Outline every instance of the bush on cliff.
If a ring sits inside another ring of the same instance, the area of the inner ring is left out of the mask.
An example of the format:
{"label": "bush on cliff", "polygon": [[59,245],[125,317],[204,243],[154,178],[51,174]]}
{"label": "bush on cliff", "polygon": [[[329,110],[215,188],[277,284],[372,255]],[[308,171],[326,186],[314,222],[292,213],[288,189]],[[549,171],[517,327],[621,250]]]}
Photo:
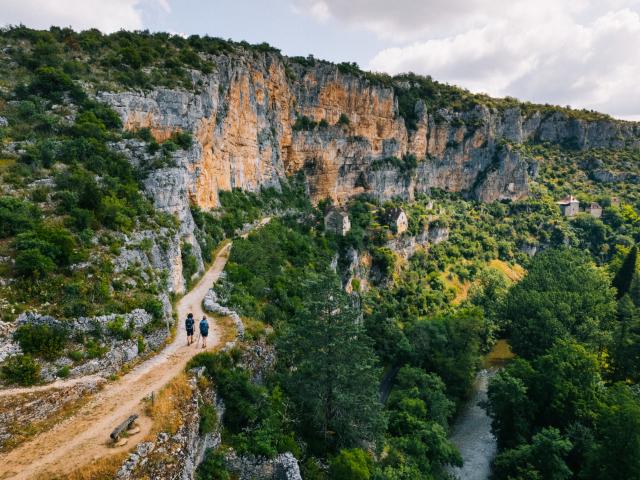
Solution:
{"label": "bush on cliff", "polygon": [[4,381],[10,384],[16,384],[26,386],[34,385],[40,381],[40,366],[30,355],[14,355],[4,362],[4,363],[0,368],[0,375]]}
{"label": "bush on cliff", "polygon": [[27,324],[20,325],[14,334],[14,338],[19,344],[24,353],[37,356],[47,360],[54,360],[60,356],[67,344],[68,340],[68,331],[61,326],[42,324]]}

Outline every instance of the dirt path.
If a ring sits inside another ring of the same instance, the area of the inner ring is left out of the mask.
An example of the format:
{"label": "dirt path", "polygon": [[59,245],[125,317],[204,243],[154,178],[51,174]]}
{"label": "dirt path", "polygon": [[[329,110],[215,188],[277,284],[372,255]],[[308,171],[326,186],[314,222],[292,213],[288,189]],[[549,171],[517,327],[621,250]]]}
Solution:
{"label": "dirt path", "polygon": [[[107,443],[110,433],[114,427],[133,413],[142,413],[144,398],[157,391],[184,369],[189,359],[204,349],[186,345],[186,331],[178,327],[175,340],[156,356],[142,363],[120,379],[109,384],[74,415],[4,455],[0,455],[0,479],[28,479],[40,476],[63,475],[81,466],[99,458],[132,449],[136,442],[120,448],[110,448]],[[203,316],[202,299],[224,269],[232,245],[228,244],[218,252],[213,264],[194,288],[177,303],[177,314],[181,322],[190,311],[197,320]],[[208,349],[214,348],[220,340],[220,328],[211,321]],[[133,439],[140,441],[150,430],[152,421],[143,415],[139,422],[142,432]],[[271,219],[265,218],[257,226],[263,225]]]}

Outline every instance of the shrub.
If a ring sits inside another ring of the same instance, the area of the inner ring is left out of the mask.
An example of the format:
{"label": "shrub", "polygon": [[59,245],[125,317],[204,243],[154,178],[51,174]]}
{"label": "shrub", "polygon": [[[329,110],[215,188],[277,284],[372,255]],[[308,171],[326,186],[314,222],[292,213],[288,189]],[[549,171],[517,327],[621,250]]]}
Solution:
{"label": "shrub", "polygon": [[75,362],[81,362],[84,357],[83,353],[80,351],[79,351],[75,350],[77,351],[72,351],[67,354],[68,357]]}
{"label": "shrub", "polygon": [[115,319],[107,323],[107,329],[111,335],[121,340],[128,340],[132,338],[132,332],[129,326],[125,325],[125,321],[124,317],[117,315]]}
{"label": "shrub", "polygon": [[60,378],[66,378],[69,376],[70,372],[70,367],[65,365],[66,366],[61,367],[56,373],[56,376]]}
{"label": "shrub", "polygon": [[188,132],[182,132],[178,131],[171,135],[170,140],[181,149],[185,150],[189,149],[192,145],[193,141],[192,135]]}
{"label": "shrub", "polygon": [[158,321],[164,319],[164,307],[161,301],[154,297],[147,297],[142,303],[140,307],[153,316],[154,320]]}
{"label": "shrub", "polygon": [[181,256],[183,269],[183,276],[185,281],[187,285],[190,285],[192,278],[197,273],[198,269],[197,262],[196,258],[193,253],[193,248],[191,244],[187,243],[183,243],[182,246]]}
{"label": "shrub", "polygon": [[39,67],[36,71],[33,79],[27,88],[28,92],[58,102],[62,102],[64,93],[69,93],[74,100],[80,100],[84,99],[84,93],[81,88],[74,83],[70,76],[59,69],[52,67]]}
{"label": "shrub", "polygon": [[213,405],[205,404],[200,407],[199,412],[200,416],[199,431],[201,435],[205,435],[214,431],[218,423],[217,413]]}
{"label": "shrub", "polygon": [[19,344],[24,353],[34,355],[49,360],[53,360],[59,357],[67,344],[68,336],[68,332],[66,328],[57,325],[37,324],[24,324],[19,327],[14,334],[14,338]]}
{"label": "shrub", "polygon": [[350,121],[349,117],[344,113],[341,113],[337,123],[342,126],[345,125],[349,125]]}
{"label": "shrub", "polygon": [[330,478],[337,480],[369,480],[371,477],[371,460],[367,453],[361,449],[355,448],[353,449],[344,449],[331,461],[330,468]]}
{"label": "shrub", "polygon": [[3,379],[9,383],[27,386],[33,385],[40,381],[40,366],[30,355],[14,355],[4,362],[0,370],[0,373]]}
{"label": "shrub", "polygon": [[315,129],[318,125],[318,122],[316,122],[311,118],[305,115],[297,117],[295,122],[292,127],[294,131],[299,131],[303,130],[308,131]]}
{"label": "shrub", "polygon": [[100,217],[104,225],[115,230],[128,231],[133,227],[133,222],[132,218],[135,217],[134,211],[128,206],[126,200],[118,198],[114,195],[108,195],[110,196],[103,197],[100,206]]}
{"label": "shrub", "polygon": [[86,357],[90,359],[100,358],[105,354],[108,349],[107,347],[101,345],[100,343],[93,339],[90,339],[86,345]]}
{"label": "shrub", "polygon": [[17,253],[14,267],[17,274],[24,277],[30,277],[38,279],[44,277],[55,269],[55,265],[53,261],[39,250],[37,249],[29,249]]}
{"label": "shrub", "polygon": [[380,271],[381,275],[385,278],[389,276],[393,270],[395,265],[395,257],[393,253],[389,248],[385,247],[380,247],[382,248],[377,248],[372,251],[372,265],[376,267]]}
{"label": "shrub", "polygon": [[224,455],[222,452],[216,451],[210,449],[206,451],[204,460],[198,467],[196,473],[196,478],[199,480],[230,480],[231,476],[227,470]]}
{"label": "shrub", "polygon": [[32,203],[12,197],[4,196],[0,198],[0,238],[5,238],[33,228],[33,227],[39,219],[41,214],[39,209]]}
{"label": "shrub", "polygon": [[[42,226],[34,230],[19,234],[16,239],[15,245],[17,252],[36,251],[47,257],[58,266],[62,267],[67,266],[71,263],[76,246],[75,239],[66,228],[58,226]],[[37,259],[37,255],[31,253],[32,258]]]}

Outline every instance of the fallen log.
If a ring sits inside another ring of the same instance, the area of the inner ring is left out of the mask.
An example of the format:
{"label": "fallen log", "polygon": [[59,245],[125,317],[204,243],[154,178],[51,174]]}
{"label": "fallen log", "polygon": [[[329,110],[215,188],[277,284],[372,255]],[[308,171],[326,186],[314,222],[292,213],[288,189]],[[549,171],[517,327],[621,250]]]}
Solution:
{"label": "fallen log", "polygon": [[110,436],[112,440],[117,441],[122,432],[130,428],[138,417],[139,415],[135,414],[130,416],[123,422],[116,427],[112,432]]}

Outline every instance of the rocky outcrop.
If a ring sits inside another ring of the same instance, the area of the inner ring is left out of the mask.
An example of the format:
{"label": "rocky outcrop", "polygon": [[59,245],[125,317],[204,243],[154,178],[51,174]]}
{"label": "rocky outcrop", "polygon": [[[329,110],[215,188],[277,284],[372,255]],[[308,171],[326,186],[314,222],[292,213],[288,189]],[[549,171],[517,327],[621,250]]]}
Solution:
{"label": "rocky outcrop", "polygon": [[[143,353],[139,347],[144,346],[145,351],[153,351],[159,349],[167,338],[168,332],[165,328],[148,328],[153,319],[151,315],[144,310],[138,309],[127,314],[119,315],[114,314],[96,317],[82,317],[68,321],[61,321],[52,317],[30,312],[21,314],[15,323],[5,325],[11,325],[0,338],[0,361],[13,354],[21,353],[20,347],[12,338],[14,330],[23,325],[46,325],[63,328],[73,333],[73,339],[85,335],[102,345],[102,353],[95,358],[72,359],[65,356],[53,361],[40,360],[42,381],[49,382],[55,380],[61,368],[66,368],[65,376],[71,378],[93,375],[109,376],[118,372],[127,364],[135,360]],[[116,319],[121,320],[123,327],[132,333],[129,339],[118,338],[111,333],[109,327]],[[70,347],[69,351],[75,350],[82,351],[84,347],[79,344]]]}
{"label": "rocky outcrop", "polygon": [[229,450],[225,456],[227,467],[240,480],[302,480],[297,459],[289,452],[278,455],[274,458],[269,460],[249,455],[238,456],[235,451]]}
{"label": "rocky outcrop", "polygon": [[[531,159],[500,145],[504,143],[549,142],[577,149],[639,147],[640,130],[636,123],[605,120],[587,121],[559,110],[549,113],[516,107],[499,109],[478,105],[467,111],[442,110],[430,111],[422,100],[416,102],[414,112],[417,119],[413,129],[408,129],[399,113],[398,94],[412,86],[407,82],[387,85],[349,74],[344,74],[334,65],[322,62],[304,66],[271,53],[246,52],[210,57],[216,68],[211,74],[192,73],[198,91],[191,92],[159,88],[145,93],[129,92],[103,93],[99,96],[119,112],[127,129],[149,128],[157,140],[164,140],[176,131],[189,131],[197,141],[190,150],[179,155],[176,169],[160,172],[149,181],[149,191],[180,192],[171,198],[187,197],[192,202],[206,209],[219,205],[218,192],[236,187],[254,191],[265,185],[277,185],[280,177],[300,171],[305,171],[309,194],[315,201],[328,197],[340,202],[360,193],[368,193],[381,199],[396,197],[411,199],[416,192],[425,192],[434,187],[462,193],[483,201],[523,198],[528,194],[528,183],[536,171]],[[394,162],[381,165],[380,161],[391,156],[400,159],[408,155],[416,156],[417,166]],[[298,129],[295,120],[303,116],[321,124],[313,128],[308,125]],[[156,204],[170,203],[170,195],[155,194]]]}
{"label": "rocky outcrop", "polygon": [[393,238],[386,243],[386,246],[398,255],[406,259],[410,258],[419,248],[427,247],[429,243],[429,237],[428,230],[427,230],[415,236],[407,235],[398,236]]}
{"label": "rocky outcrop", "polygon": [[212,289],[210,289],[205,296],[203,300],[203,308],[207,311],[218,315],[227,316],[231,318],[236,328],[236,336],[238,340],[242,340],[244,338],[245,328],[240,316],[234,311],[229,308],[218,303],[217,293]]}
{"label": "rocky outcrop", "polygon": [[[192,164],[202,151],[196,143],[190,149],[172,153],[171,159],[163,158],[160,153],[150,154],[145,143],[134,139],[126,139],[111,146],[127,157],[131,163],[147,173],[144,183],[145,191],[157,210],[172,216],[177,220],[177,227],[137,231],[129,235],[123,235],[124,246],[119,256],[114,263],[118,272],[131,267],[153,268],[158,271],[167,271],[167,291],[177,293],[184,293],[186,285],[182,264],[182,245],[187,242],[191,247],[191,252],[196,261],[196,275],[205,270],[201,250],[195,234],[196,227],[190,208],[190,193],[193,189],[194,176],[187,170],[186,166]],[[139,248],[144,244],[147,248]]]}

